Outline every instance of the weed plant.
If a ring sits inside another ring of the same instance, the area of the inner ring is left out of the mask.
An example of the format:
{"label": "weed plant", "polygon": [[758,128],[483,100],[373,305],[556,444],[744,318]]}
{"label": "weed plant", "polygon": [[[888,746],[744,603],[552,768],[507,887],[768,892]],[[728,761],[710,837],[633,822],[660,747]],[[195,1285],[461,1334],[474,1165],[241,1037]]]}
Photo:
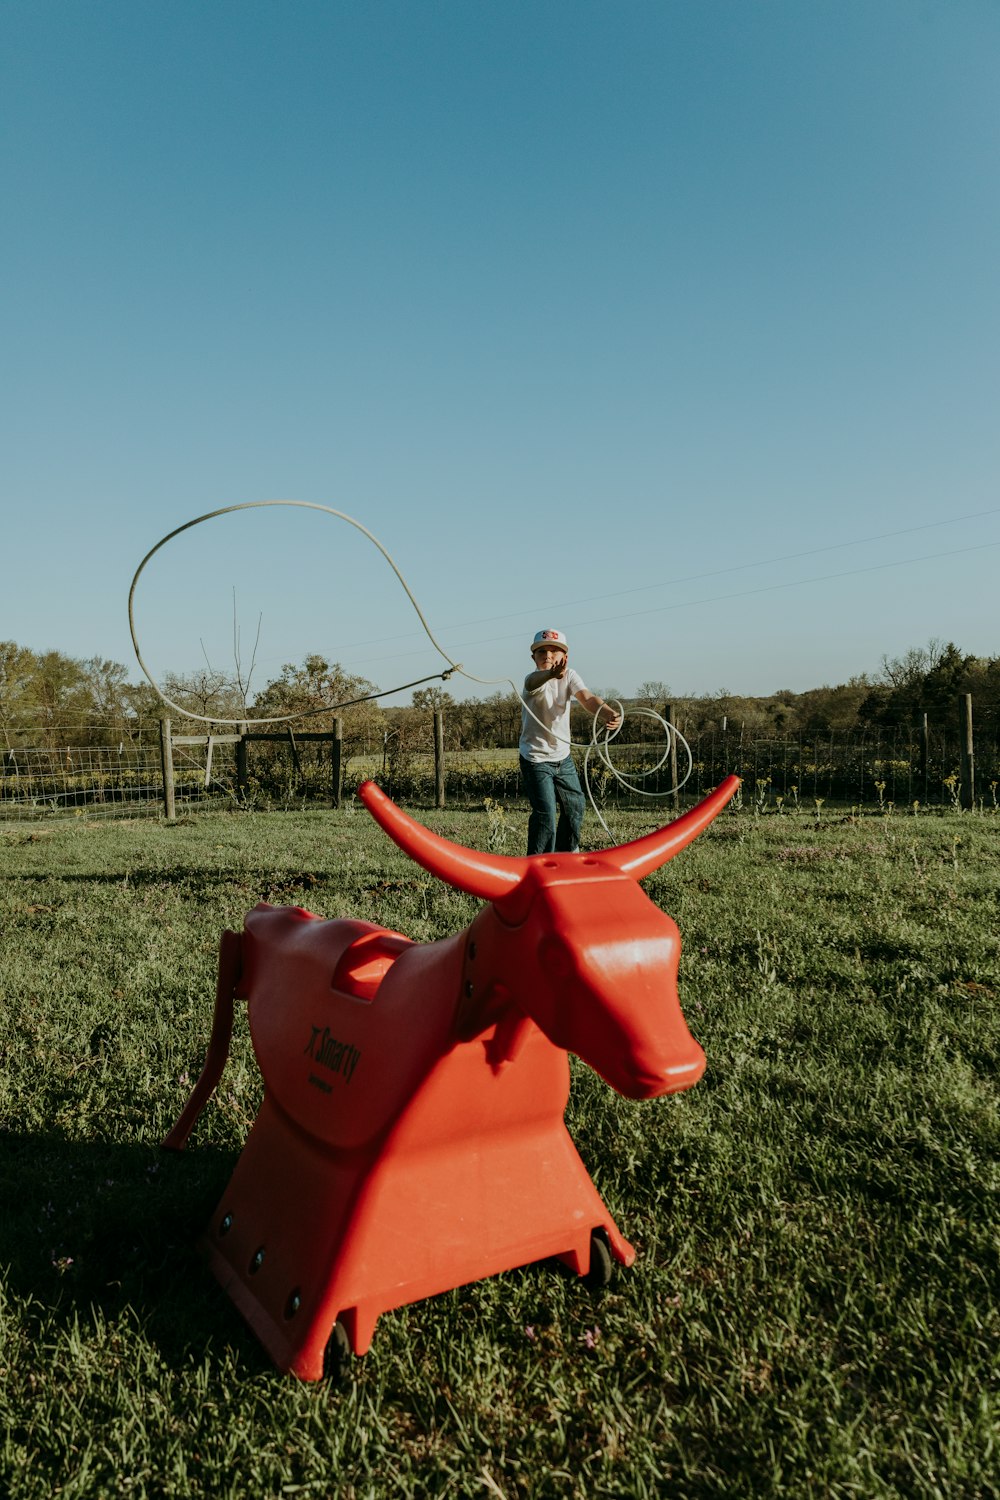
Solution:
{"label": "weed plant", "polygon": [[[14,1500],[107,1496],[520,1497],[994,1497],[998,1485],[998,1110],[1000,822],[989,816],[758,817],[748,803],[645,883],[682,929],[681,1003],[709,1058],[705,1079],[688,1094],[642,1104],[624,1101],[575,1063],[569,1129],[638,1260],[601,1295],[547,1264],[525,1268],[385,1316],[344,1388],[300,1384],[275,1372],[192,1248],[230,1174],[259,1103],[260,1083],[242,1017],[222,1082],[182,1156],[158,1149],[201,1068],[211,1017],[217,937],[259,899],[382,922],[423,940],[456,932],[477,907],[409,863],[353,804],[336,813],[209,815],[177,824],[128,823],[0,829],[0,1410],[0,1492]],[[468,845],[520,847],[524,830],[490,810],[420,814],[430,825]],[[618,819],[621,838],[651,827],[649,813]]]}

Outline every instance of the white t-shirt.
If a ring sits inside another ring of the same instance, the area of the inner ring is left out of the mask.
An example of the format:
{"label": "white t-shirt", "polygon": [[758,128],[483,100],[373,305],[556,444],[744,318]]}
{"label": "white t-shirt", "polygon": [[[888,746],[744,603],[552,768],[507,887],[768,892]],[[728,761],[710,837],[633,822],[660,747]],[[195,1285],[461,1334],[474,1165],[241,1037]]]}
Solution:
{"label": "white t-shirt", "polygon": [[525,686],[522,690],[522,727],[519,742],[519,754],[531,763],[563,761],[571,752],[570,735],[570,708],[577,693],[588,690],[578,673],[569,665],[563,677],[550,679],[532,693]]}

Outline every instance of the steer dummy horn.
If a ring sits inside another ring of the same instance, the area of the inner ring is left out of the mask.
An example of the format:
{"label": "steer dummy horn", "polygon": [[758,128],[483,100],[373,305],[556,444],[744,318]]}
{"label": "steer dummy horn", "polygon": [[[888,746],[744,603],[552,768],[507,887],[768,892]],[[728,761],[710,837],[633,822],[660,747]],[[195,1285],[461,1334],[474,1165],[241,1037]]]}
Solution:
{"label": "steer dummy horn", "polygon": [[[453,887],[484,900],[495,901],[513,892],[529,869],[532,858],[503,856],[473,850],[441,837],[407,815],[370,780],[358,787],[358,796],[386,833],[417,863]],[[633,841],[602,851],[593,857],[638,881],[661,866],[690,844],[729,802],[740,784],[737,776],[729,776],[704,801],[664,827]],[[560,861],[576,857],[560,854]]]}

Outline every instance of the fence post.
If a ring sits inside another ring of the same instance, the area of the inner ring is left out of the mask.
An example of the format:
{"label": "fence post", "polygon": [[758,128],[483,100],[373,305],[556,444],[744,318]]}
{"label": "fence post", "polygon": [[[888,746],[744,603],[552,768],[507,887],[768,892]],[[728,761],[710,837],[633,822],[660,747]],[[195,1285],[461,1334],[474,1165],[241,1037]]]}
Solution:
{"label": "fence post", "polygon": [[301,783],[302,775],[302,771],[301,762],[294,736],[291,726],[289,725],[286,730],[287,737],[293,765],[294,772],[299,783]]}
{"label": "fence post", "polygon": [[242,722],[237,725],[239,737],[237,741],[236,748],[237,796],[241,804],[245,803],[247,791],[247,746],[246,737],[248,730],[247,722]]}
{"label": "fence post", "polygon": [[962,694],[959,699],[961,751],[961,805],[967,811],[975,808],[973,728],[972,694]]}
{"label": "fence post", "polygon": [[342,770],[343,717],[337,714],[332,720],[331,743],[331,804],[333,808],[341,808],[343,791]]}
{"label": "fence post", "polygon": [[160,740],[164,806],[166,821],[175,821],[175,788],[172,746],[171,718],[160,719]]}
{"label": "fence post", "polygon": [[926,712],[918,715],[918,724],[920,752],[919,769],[919,776],[922,789],[924,806],[926,806],[928,798],[929,750],[929,735],[928,716]]}
{"label": "fence post", "polygon": [[434,751],[435,773],[435,806],[439,809],[445,808],[445,764],[444,741],[444,715],[442,709],[434,710]]}
{"label": "fence post", "polygon": [[672,704],[665,704],[663,716],[670,728],[670,739],[668,763],[672,790],[670,795],[675,814],[679,806],[679,793],[677,787],[678,774],[677,763],[677,748]]}

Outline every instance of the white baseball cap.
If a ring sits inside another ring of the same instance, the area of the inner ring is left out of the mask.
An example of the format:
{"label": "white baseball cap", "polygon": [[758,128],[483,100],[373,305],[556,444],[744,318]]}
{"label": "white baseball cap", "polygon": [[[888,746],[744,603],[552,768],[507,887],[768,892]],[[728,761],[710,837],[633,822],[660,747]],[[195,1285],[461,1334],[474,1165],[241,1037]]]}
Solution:
{"label": "white baseball cap", "polygon": [[548,629],[536,632],[530,648],[532,654],[539,650],[547,648],[554,648],[561,649],[568,654],[568,642],[563,632],[556,630]]}

